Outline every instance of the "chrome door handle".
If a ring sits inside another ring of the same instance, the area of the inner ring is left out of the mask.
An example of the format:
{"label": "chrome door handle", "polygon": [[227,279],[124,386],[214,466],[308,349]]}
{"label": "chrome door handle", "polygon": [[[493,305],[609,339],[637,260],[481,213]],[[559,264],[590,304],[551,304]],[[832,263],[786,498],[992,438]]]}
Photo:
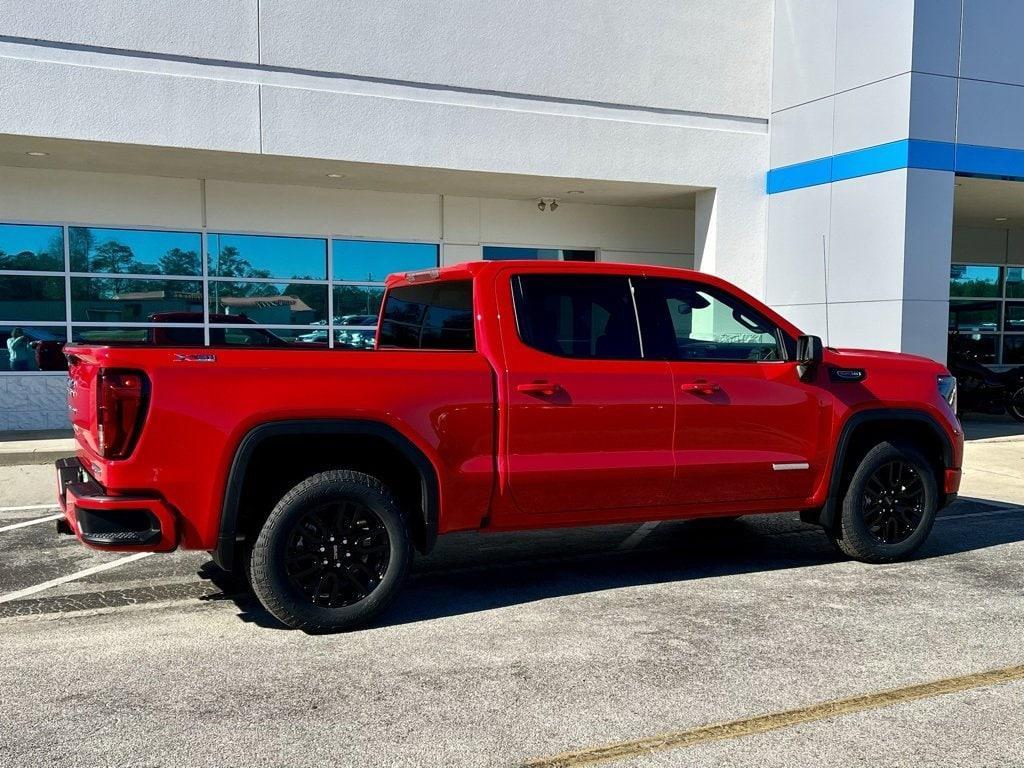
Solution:
{"label": "chrome door handle", "polygon": [[719,384],[702,379],[691,382],[682,384],[680,387],[681,391],[686,392],[707,395],[713,394],[721,390],[721,386]]}
{"label": "chrome door handle", "polygon": [[516,386],[517,391],[526,394],[548,396],[552,396],[558,393],[562,389],[560,385],[556,383],[545,381],[534,381],[536,382],[523,383]]}

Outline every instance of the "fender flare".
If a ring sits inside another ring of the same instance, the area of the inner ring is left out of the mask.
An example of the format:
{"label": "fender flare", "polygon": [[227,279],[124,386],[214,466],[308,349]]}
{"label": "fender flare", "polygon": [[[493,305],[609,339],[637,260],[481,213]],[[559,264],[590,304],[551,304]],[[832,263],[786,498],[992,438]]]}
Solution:
{"label": "fender flare", "polygon": [[255,451],[265,440],[284,435],[330,434],[340,438],[370,436],[383,439],[412,463],[419,475],[421,486],[423,536],[422,551],[429,554],[438,536],[440,496],[437,474],[433,465],[424,453],[397,429],[379,422],[348,419],[299,419],[269,422],[255,426],[246,433],[237,446],[228,475],[222,504],[217,546],[212,554],[215,562],[222,568],[230,572],[234,565],[237,526],[240,510],[242,488],[247,468]]}
{"label": "fender flare", "polygon": [[871,408],[867,410],[856,412],[847,419],[842,428],[836,446],[825,504],[822,508],[819,519],[821,525],[828,529],[834,524],[842,499],[842,471],[853,435],[858,428],[868,423],[880,421],[909,421],[925,424],[939,440],[942,448],[942,460],[945,468],[952,467],[954,453],[951,441],[936,419],[926,412],[910,409]]}

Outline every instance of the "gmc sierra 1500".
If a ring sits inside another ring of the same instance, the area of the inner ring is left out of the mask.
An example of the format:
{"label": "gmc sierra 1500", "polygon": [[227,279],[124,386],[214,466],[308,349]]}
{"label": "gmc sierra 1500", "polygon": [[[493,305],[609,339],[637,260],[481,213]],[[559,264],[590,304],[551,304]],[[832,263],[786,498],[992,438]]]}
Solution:
{"label": "gmc sierra 1500", "polygon": [[955,414],[956,382],[942,365],[927,359],[898,353],[827,349],[763,304],[714,276],[691,271],[638,265],[541,262],[487,262],[391,276],[386,285],[374,352],[275,345],[265,349],[218,347],[69,346],[69,402],[78,448],[76,458],[57,463],[64,526],[93,548],[124,551],[209,550],[221,567],[245,574],[265,607],[285,624],[313,631],[353,628],[372,619],[394,598],[416,549],[428,553],[439,534],[470,529],[507,530],[801,510],[804,519],[819,523],[843,554],[874,563],[910,556],[928,536],[937,512],[959,489],[963,436]]}

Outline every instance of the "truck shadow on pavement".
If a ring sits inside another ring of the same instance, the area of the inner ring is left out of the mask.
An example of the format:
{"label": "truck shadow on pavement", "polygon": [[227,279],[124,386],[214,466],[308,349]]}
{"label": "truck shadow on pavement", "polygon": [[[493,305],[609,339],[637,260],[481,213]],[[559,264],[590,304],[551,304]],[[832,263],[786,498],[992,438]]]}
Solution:
{"label": "truck shadow on pavement", "polygon": [[[547,599],[638,586],[692,581],[745,574],[824,565],[872,568],[847,561],[838,555],[819,528],[801,523],[795,514],[772,514],[725,520],[666,521],[643,530],[634,525],[497,534],[453,534],[442,538],[431,556],[417,558],[403,592],[373,627],[394,626],[509,607]],[[928,541],[914,559],[923,560],[1024,541],[1024,508],[1007,509],[1005,504],[975,499],[961,499],[941,514]],[[201,574],[225,591],[215,599],[232,599],[238,607],[240,619],[267,628],[286,628],[263,609],[253,595],[216,577],[209,567]]]}

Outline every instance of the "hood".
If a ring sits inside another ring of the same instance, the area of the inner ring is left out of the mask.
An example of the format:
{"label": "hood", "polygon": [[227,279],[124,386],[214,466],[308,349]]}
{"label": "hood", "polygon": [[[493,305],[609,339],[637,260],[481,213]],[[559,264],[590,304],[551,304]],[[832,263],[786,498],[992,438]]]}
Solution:
{"label": "hood", "polygon": [[881,366],[890,367],[908,368],[924,371],[946,372],[946,366],[932,359],[922,356],[905,353],[887,351],[860,349],[838,348],[827,347],[825,353],[825,362],[842,367],[858,367],[869,368]]}

